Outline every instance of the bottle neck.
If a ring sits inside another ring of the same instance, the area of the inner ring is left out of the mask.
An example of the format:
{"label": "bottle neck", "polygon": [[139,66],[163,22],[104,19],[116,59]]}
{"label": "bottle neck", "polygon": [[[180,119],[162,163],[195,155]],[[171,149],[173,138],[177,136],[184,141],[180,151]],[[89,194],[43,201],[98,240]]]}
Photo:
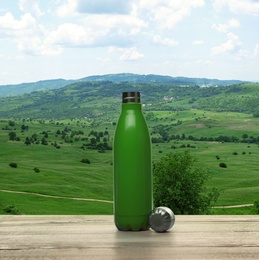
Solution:
{"label": "bottle neck", "polygon": [[140,103],[122,103],[122,111],[135,110],[143,111],[142,110],[142,104]]}

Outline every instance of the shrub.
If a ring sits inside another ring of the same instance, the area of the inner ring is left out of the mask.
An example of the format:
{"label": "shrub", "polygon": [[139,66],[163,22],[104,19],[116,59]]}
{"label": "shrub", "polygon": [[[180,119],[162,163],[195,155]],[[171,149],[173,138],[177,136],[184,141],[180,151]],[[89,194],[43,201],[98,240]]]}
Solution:
{"label": "shrub", "polygon": [[206,186],[210,174],[204,168],[197,168],[196,159],[192,157],[188,151],[185,152],[173,154],[171,153],[160,159],[160,161],[153,164],[154,182],[154,206],[158,206],[162,205],[173,208],[175,214],[201,214],[208,213],[211,207],[212,203],[216,202],[220,192],[216,188],[209,190]]}
{"label": "shrub", "polygon": [[44,138],[42,138],[41,143],[43,145],[48,145],[48,141]]}
{"label": "shrub", "polygon": [[217,155],[216,158],[218,160],[221,158]]}
{"label": "shrub", "polygon": [[33,169],[36,173],[39,173],[40,171],[40,169],[36,167]]}
{"label": "shrub", "polygon": [[13,121],[9,120],[9,126],[15,126],[15,121]]}
{"label": "shrub", "polygon": [[238,153],[236,152],[231,153],[234,155],[238,155]]}
{"label": "shrub", "polygon": [[90,164],[90,160],[88,159],[82,159],[80,162],[88,164]]}
{"label": "shrub", "polygon": [[14,132],[9,132],[9,140],[11,140],[15,141],[17,137],[16,138],[16,133]]}
{"label": "shrub", "polygon": [[244,155],[247,153],[244,151],[241,153]]}
{"label": "shrub", "polygon": [[253,113],[253,117],[258,118],[259,118],[259,111],[257,111]]}
{"label": "shrub", "polygon": [[17,209],[15,205],[10,205],[8,206],[4,208],[3,207],[3,211],[10,214],[17,215],[21,214],[19,210]]}
{"label": "shrub", "polygon": [[259,200],[258,200],[254,202],[254,207],[257,215],[258,213],[259,215]]}
{"label": "shrub", "polygon": [[222,163],[219,164],[219,166],[223,168],[227,168],[227,164],[222,162]]}
{"label": "shrub", "polygon": [[17,168],[17,163],[9,163],[9,166],[13,168]]}

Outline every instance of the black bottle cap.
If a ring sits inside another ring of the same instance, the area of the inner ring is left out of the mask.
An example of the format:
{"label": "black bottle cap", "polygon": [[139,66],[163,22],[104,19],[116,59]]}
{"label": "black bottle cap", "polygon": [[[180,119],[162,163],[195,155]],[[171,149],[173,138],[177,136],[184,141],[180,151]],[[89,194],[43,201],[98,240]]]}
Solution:
{"label": "black bottle cap", "polygon": [[125,103],[140,103],[140,92],[123,92],[122,95],[122,102]]}

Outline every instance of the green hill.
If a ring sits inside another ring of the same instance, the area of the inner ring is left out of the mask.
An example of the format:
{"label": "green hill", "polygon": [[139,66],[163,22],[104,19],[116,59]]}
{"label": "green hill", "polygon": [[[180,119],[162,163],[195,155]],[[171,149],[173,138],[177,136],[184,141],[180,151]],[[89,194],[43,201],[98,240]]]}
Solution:
{"label": "green hill", "polygon": [[68,80],[62,79],[46,80],[30,83],[25,83],[14,85],[0,85],[0,97],[13,96],[21,94],[30,93],[34,91],[39,91],[53,89],[61,88],[67,85],[75,82],[90,81],[103,82],[107,81],[119,83],[119,82],[140,83],[150,83],[154,82],[159,83],[167,83],[176,84],[184,86],[190,85],[209,86],[222,86],[236,84],[244,83],[243,81],[235,80],[224,80],[201,78],[173,77],[158,75],[151,74],[147,75],[143,75],[128,73],[123,73],[119,74],[111,74],[91,76],[76,80]]}
{"label": "green hill", "polygon": [[[95,199],[111,201],[113,192],[112,187],[112,146],[115,127],[115,123],[119,115],[119,110],[113,113],[113,119],[99,116],[81,119],[77,118],[61,120],[12,119],[0,119],[0,214],[13,213],[17,211],[23,214],[112,214],[112,204],[107,203],[86,201],[89,199]],[[216,205],[227,205],[252,204],[259,199],[259,177],[258,173],[259,139],[258,131],[259,120],[248,114],[232,112],[218,112],[199,110],[185,110],[181,111],[144,111],[150,131],[152,140],[152,157],[154,162],[169,152],[181,152],[188,149],[194,157],[198,159],[198,166],[208,169],[210,176],[209,188],[216,187],[222,192]],[[248,207],[242,214],[252,214],[251,208]],[[221,162],[225,164],[226,168],[220,167]]]}
{"label": "green hill", "polygon": [[151,82],[160,83],[168,83],[182,85],[188,86],[186,85],[212,86],[221,86],[237,84],[244,83],[244,81],[236,80],[223,80],[203,78],[198,78],[178,77],[174,77],[161,75],[157,75],[153,74],[143,75],[128,73],[119,73],[121,74],[116,74],[98,75],[86,77],[81,79],[83,81],[99,81],[97,82],[105,81],[118,82],[141,83],[153,83]]}
{"label": "green hill", "polygon": [[[190,150],[192,155],[198,159],[197,164],[201,167],[208,169],[211,178],[208,187],[215,187],[222,190],[217,205],[253,204],[259,197],[259,185],[258,164],[259,148],[258,90],[259,84],[240,84],[218,87],[180,86],[176,84],[152,82],[145,83],[99,81],[80,81],[57,89],[34,92],[0,99],[0,214],[15,214],[19,213],[28,214],[112,214],[112,150],[113,138],[115,127],[121,108],[121,92],[125,91],[136,90],[141,92],[145,116],[151,133],[153,161],[158,161],[165,153]],[[232,214],[250,214],[256,211],[250,207],[243,209],[230,210]],[[214,211],[219,214],[228,214],[227,210]],[[89,201],[90,200],[104,200],[109,202]],[[220,167],[220,163],[227,167]]]}
{"label": "green hill", "polygon": [[250,83],[218,87],[200,87],[196,85],[184,87],[168,83],[164,84],[158,83],[131,83],[127,82],[121,83],[116,83],[108,81],[99,81],[87,82],[76,82],[58,89],[39,91],[12,97],[0,98],[1,105],[0,110],[0,117],[5,118],[37,118],[56,119],[75,118],[112,116],[114,111],[118,111],[119,105],[121,101],[121,93],[124,91],[140,91],[142,94],[142,98],[146,111],[159,110],[169,111],[195,109],[201,109],[213,111],[224,111],[250,113],[257,113],[259,106],[259,84],[254,84]]}
{"label": "green hill", "polygon": [[13,96],[36,91],[41,91],[50,89],[54,89],[63,87],[73,82],[75,82],[75,80],[74,80],[54,79],[56,80],[44,80],[36,82],[29,83],[25,83],[14,85],[1,85],[0,88],[0,97]]}

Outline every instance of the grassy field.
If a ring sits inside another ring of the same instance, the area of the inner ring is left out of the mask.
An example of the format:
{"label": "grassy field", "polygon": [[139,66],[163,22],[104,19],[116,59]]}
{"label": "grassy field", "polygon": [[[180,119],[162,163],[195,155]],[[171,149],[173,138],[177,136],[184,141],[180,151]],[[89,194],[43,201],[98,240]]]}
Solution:
{"label": "grassy field", "polygon": [[[88,136],[92,130],[99,132],[108,131],[108,143],[112,144],[115,127],[112,123],[115,118],[106,116],[105,118],[100,117],[90,120],[84,120],[78,119],[58,121],[48,120],[14,120],[15,126],[9,126],[9,119],[0,119],[0,190],[21,191],[55,196],[66,197],[62,199],[37,196],[36,194],[20,194],[0,192],[0,214],[14,213],[29,214],[112,214],[112,203],[83,201],[72,200],[67,198],[81,198],[107,200],[113,200],[112,151],[98,152],[98,150],[82,149],[83,144],[89,141],[94,136]],[[207,187],[215,187],[221,190],[221,194],[217,203],[218,206],[245,204],[250,204],[259,199],[259,172],[258,163],[259,149],[258,144],[242,143],[230,143],[180,140],[153,144],[153,161],[158,160],[169,152],[180,152],[186,149],[190,150],[192,155],[197,158],[199,167],[207,168],[211,177]],[[220,113],[197,110],[175,112],[163,111],[152,111],[152,116],[148,121],[151,133],[153,128],[160,124],[168,129],[169,134],[190,135],[197,137],[216,137],[221,135],[236,136],[241,139],[244,133],[250,136],[258,136],[259,119],[247,114],[235,113]],[[254,214],[253,208],[246,207],[239,209],[213,209],[212,214]],[[40,143],[27,145],[23,142],[35,133]],[[9,132],[15,132],[21,141],[9,141]],[[61,136],[56,134],[59,129],[61,133],[65,128],[69,129],[64,140]],[[42,145],[41,141],[47,133],[48,145]],[[80,131],[84,132],[71,137],[72,131]],[[91,164],[81,163],[82,159],[89,159]],[[28,126],[28,130],[21,131],[22,124]],[[227,168],[218,167],[222,161],[226,164]],[[10,167],[9,163],[17,163],[17,168]],[[146,117],[151,112],[145,112]],[[39,169],[39,172],[35,172],[35,168]],[[180,120],[181,124],[175,124]]]}

